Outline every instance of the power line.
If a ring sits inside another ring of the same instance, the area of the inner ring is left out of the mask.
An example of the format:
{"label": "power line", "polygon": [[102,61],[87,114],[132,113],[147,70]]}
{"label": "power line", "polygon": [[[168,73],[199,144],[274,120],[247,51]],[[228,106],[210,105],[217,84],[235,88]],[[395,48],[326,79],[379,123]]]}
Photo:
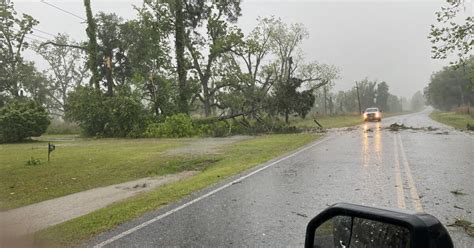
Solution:
{"label": "power line", "polygon": [[48,40],[50,39],[37,35],[36,35],[32,33],[26,35],[30,35],[41,39]]}
{"label": "power line", "polygon": [[42,43],[43,41],[33,38],[26,36],[24,37],[27,39],[32,40],[37,42]]}
{"label": "power line", "polygon": [[[25,35],[30,35],[41,39],[48,40],[50,39],[48,38],[46,38],[42,36],[31,33],[25,33]],[[21,32],[21,31],[15,28],[12,28],[14,31]]]}
{"label": "power line", "polygon": [[38,32],[48,35],[55,37],[57,36],[55,35],[45,31],[43,31],[39,29],[33,27],[32,29]]}
{"label": "power line", "polygon": [[52,7],[57,9],[63,12],[73,16],[84,21],[87,21],[84,18],[71,12],[61,8],[57,6],[47,2],[45,0],[41,0],[41,2]]}
{"label": "power line", "polygon": [[[54,37],[58,36],[49,32],[38,29],[39,28],[32,27],[31,29],[44,34]],[[25,14],[20,11],[17,12],[21,15],[23,14]]]}

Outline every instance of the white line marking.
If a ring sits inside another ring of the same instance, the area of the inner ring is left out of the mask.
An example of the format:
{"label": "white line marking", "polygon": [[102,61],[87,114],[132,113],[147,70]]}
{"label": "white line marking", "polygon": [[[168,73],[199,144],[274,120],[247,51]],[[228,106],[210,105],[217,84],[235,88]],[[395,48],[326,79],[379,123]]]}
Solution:
{"label": "white line marking", "polygon": [[412,201],[414,205],[415,210],[419,212],[423,212],[423,208],[418,194],[417,191],[411,171],[406,155],[400,134],[398,132],[397,136],[399,140],[400,150],[400,152],[402,156],[402,160],[404,164],[405,170],[405,175],[406,173],[408,183],[410,187],[410,193]]}
{"label": "white line marking", "polygon": [[395,166],[395,174],[397,193],[397,199],[398,207],[401,208],[405,209],[406,207],[404,190],[402,181],[400,169],[400,163],[399,161],[397,136],[395,135],[393,136],[394,140],[394,146]]}
{"label": "white line marking", "polygon": [[216,193],[234,184],[270,167],[274,165],[292,157],[311,148],[329,140],[333,138],[333,136],[325,138],[299,150],[291,154],[277,160],[263,167],[224,185],[203,195],[169,211],[163,214],[158,216],[130,229],[102,242],[94,246],[94,248],[100,248],[126,236],[157,221],[162,219],[182,209],[195,203]]}

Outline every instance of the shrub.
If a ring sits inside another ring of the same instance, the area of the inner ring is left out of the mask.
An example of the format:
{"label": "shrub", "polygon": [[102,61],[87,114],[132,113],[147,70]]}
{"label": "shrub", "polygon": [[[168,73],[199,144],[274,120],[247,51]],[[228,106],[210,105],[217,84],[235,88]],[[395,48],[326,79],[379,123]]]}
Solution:
{"label": "shrub", "polygon": [[33,101],[26,100],[24,101],[14,101],[1,108],[0,109],[0,143],[22,141],[27,138],[41,136],[46,130],[50,122],[47,112],[44,108]]}
{"label": "shrub", "polygon": [[200,131],[201,135],[205,136],[222,137],[230,135],[229,131],[230,125],[225,121],[214,121],[214,122],[207,124],[202,124],[198,126]]}
{"label": "shrub", "polygon": [[128,136],[132,132],[136,133],[144,127],[145,117],[145,113],[143,108],[141,104],[130,97],[120,96],[115,97],[108,97],[102,102],[105,106],[106,112],[106,117],[105,121],[103,134],[108,137],[124,137]]}
{"label": "shrub", "polygon": [[271,121],[270,117],[262,121],[250,120],[250,121],[239,118],[231,120],[225,120],[221,121],[216,118],[193,119],[189,116],[184,114],[178,114],[172,116],[166,117],[164,121],[160,123],[152,123],[148,125],[144,136],[157,138],[161,137],[174,138],[198,136],[205,136],[222,137],[231,135],[242,134],[251,135],[263,133],[292,133],[302,131],[292,126],[287,126],[284,122],[275,120]]}
{"label": "shrub", "polygon": [[41,165],[41,161],[40,159],[36,159],[33,157],[31,157],[30,160],[26,161],[26,165],[29,166]]}
{"label": "shrub", "polygon": [[201,132],[193,125],[192,118],[185,114],[177,114],[175,115],[169,116],[165,118],[164,122],[160,123],[153,123],[148,126],[145,132],[145,137],[166,137],[170,138],[189,137],[197,135]]}
{"label": "shrub", "polygon": [[102,103],[102,95],[91,88],[87,87],[78,87],[77,89],[69,94],[67,100],[65,107],[65,113],[66,119],[76,122],[81,127],[85,134],[90,136],[101,135],[103,134],[104,126],[106,122],[106,118],[107,112],[104,107]]}
{"label": "shrub", "polygon": [[142,132],[145,126],[146,115],[141,102],[131,97],[123,96],[107,97],[93,89],[88,87],[79,87],[73,92],[69,94],[66,105],[65,111],[66,115],[66,119],[76,122],[83,130],[86,135],[93,136],[117,137],[136,136]]}

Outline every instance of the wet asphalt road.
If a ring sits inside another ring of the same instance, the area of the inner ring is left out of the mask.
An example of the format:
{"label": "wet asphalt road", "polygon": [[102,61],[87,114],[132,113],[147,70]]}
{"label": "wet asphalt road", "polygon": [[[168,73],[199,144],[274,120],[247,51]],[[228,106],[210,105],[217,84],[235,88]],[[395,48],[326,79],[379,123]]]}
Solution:
{"label": "wet asphalt road", "polygon": [[[93,246],[105,241],[105,247],[302,247],[304,243],[305,227],[310,219],[329,205],[338,202],[349,202],[363,205],[410,209],[424,211],[438,217],[445,225],[452,223],[458,216],[474,222],[474,135],[460,132],[431,120],[428,116],[431,109],[418,113],[387,118],[380,123],[369,123],[353,128],[332,131],[319,143],[309,145],[304,150],[293,156],[278,162],[252,175],[220,190],[219,187],[239,178],[236,177],[172,205],[125,224],[90,241],[87,245]],[[474,247],[474,238],[467,236],[463,230],[457,227],[447,227],[457,247]],[[436,131],[407,130],[393,132],[383,128],[395,122],[416,127],[437,127]],[[461,190],[467,195],[454,195],[451,190]],[[157,220],[150,220],[163,214],[167,215]]]}

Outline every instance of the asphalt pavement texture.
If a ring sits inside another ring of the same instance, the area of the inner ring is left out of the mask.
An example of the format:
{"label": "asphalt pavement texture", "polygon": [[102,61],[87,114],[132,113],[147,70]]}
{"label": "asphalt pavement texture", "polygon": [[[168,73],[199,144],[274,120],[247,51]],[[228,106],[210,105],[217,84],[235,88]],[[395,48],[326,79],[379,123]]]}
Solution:
{"label": "asphalt pavement texture", "polygon": [[[110,247],[304,247],[305,229],[310,219],[332,204],[339,202],[346,202],[378,207],[401,208],[426,212],[435,216],[447,227],[456,247],[474,247],[474,238],[467,235],[463,228],[447,226],[459,218],[474,222],[474,135],[465,133],[431,120],[428,116],[432,110],[428,108],[422,112],[386,118],[379,122],[370,122],[356,127],[332,130],[322,139],[306,146],[293,155],[281,157],[192,195],[181,201],[121,225],[88,241],[84,246]],[[416,128],[397,131],[392,131],[387,128],[395,122]],[[464,194],[455,194],[450,191],[458,191]]]}

